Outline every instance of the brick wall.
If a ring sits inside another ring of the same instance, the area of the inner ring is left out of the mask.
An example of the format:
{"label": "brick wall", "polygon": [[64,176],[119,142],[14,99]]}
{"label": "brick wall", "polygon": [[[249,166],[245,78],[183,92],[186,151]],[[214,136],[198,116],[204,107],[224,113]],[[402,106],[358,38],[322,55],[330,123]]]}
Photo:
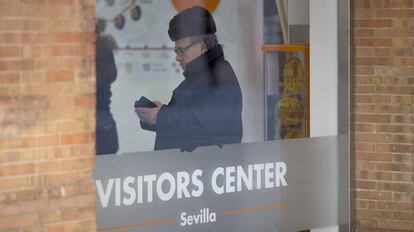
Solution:
{"label": "brick wall", "polygon": [[354,0],[355,52],[355,135],[356,161],[355,165],[356,211],[356,223],[361,227],[368,228],[406,230],[414,230],[414,168],[413,141],[414,125],[413,114],[414,92],[414,0]]}
{"label": "brick wall", "polygon": [[95,191],[90,172],[94,169],[95,96],[94,52],[94,28],[95,0],[0,0],[0,231],[14,232],[29,231],[95,231]]}

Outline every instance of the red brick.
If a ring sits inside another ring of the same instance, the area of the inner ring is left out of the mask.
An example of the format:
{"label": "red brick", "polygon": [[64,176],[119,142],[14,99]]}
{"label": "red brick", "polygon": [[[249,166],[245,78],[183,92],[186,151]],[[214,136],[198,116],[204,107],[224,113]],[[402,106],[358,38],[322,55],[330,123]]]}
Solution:
{"label": "red brick", "polygon": [[377,8],[390,8],[391,6],[391,0],[359,0],[354,2],[356,8],[368,8],[372,9]]}
{"label": "red brick", "polygon": [[368,57],[375,56],[375,49],[373,48],[363,47],[359,47],[357,48],[356,49],[356,56],[359,57]]}
{"label": "red brick", "polygon": [[391,27],[391,26],[393,22],[391,19],[363,19],[365,20],[359,19],[361,20],[356,20],[356,27],[361,28],[367,27],[368,28],[378,28]]}
{"label": "red brick", "polygon": [[21,3],[26,4],[45,4],[46,2],[46,0],[21,0]]}
{"label": "red brick", "polygon": [[394,192],[392,195],[392,201],[397,202],[405,203],[409,202],[413,202],[414,200],[414,193],[402,192]]}
{"label": "red brick", "polygon": [[70,5],[74,4],[77,1],[75,0],[46,0],[46,3],[50,5],[53,4],[51,5],[55,4]]}
{"label": "red brick", "polygon": [[412,96],[391,96],[391,103],[396,104],[400,103],[401,104],[409,104],[413,102]]}
{"label": "red brick", "polygon": [[387,162],[391,162],[391,154],[385,153],[381,153],[373,152],[375,153],[363,152],[358,152],[357,157],[356,155],[356,160],[369,161],[374,161]]}
{"label": "red brick", "polygon": [[356,202],[356,206],[357,208],[368,209],[374,209],[378,208],[376,206],[376,201],[362,200],[357,200]]}
{"label": "red brick", "polygon": [[369,114],[376,113],[376,105],[374,104],[357,104],[356,109],[356,111],[360,113]]}
{"label": "red brick", "polygon": [[359,209],[356,214],[357,214],[357,217],[362,218],[370,218],[383,219],[387,219],[392,217],[392,212],[387,211],[383,210],[375,210]]}
{"label": "red brick", "polygon": [[7,176],[20,175],[34,173],[34,164],[32,163],[25,163],[23,164],[16,164],[4,166],[1,166],[0,171],[0,176]]}
{"label": "red brick", "polygon": [[357,143],[356,146],[357,151],[374,152],[376,151],[376,144],[374,143]]}
{"label": "red brick", "polygon": [[413,32],[409,31],[406,30],[408,29],[398,29],[395,28],[391,29],[379,29],[375,30],[375,36],[381,37],[386,38],[384,37],[394,38],[398,37],[402,38],[412,36]]}
{"label": "red brick", "polygon": [[377,185],[375,181],[369,181],[357,180],[356,183],[356,188],[358,189],[375,190]]}
{"label": "red brick", "polygon": [[394,41],[395,40],[389,39],[384,39],[386,38],[381,39],[377,38],[379,39],[356,39],[355,41],[355,45],[358,46],[376,47],[390,47],[393,45]]}
{"label": "red brick", "polygon": [[387,210],[405,211],[410,211],[410,207],[414,206],[411,204],[402,203],[387,201],[378,201],[377,203],[377,207],[378,209]]}
{"label": "red brick", "polygon": [[85,220],[93,220],[95,217],[95,209],[87,208],[82,208],[80,209],[75,209],[77,210],[72,209],[66,210],[62,212],[62,219],[65,221]]}
{"label": "red brick", "polygon": [[399,87],[389,86],[378,86],[377,89],[377,93],[388,94],[406,95],[414,95],[414,86],[408,86],[404,87],[398,86]]}
{"label": "red brick", "polygon": [[411,48],[412,47],[414,43],[414,39],[408,38],[395,38],[393,39],[392,40],[392,47],[403,47],[407,48],[407,47]]}
{"label": "red brick", "polygon": [[2,19],[0,22],[0,31],[11,32],[32,31],[39,31],[39,32],[47,29],[47,21],[43,19],[37,19],[31,18],[33,19]]}
{"label": "red brick", "polygon": [[[359,86],[360,85],[373,85],[377,84],[379,77],[375,76],[361,75],[360,75],[356,78],[356,82],[355,84]],[[375,71],[376,70],[372,71],[375,72]]]}
{"label": "red brick", "polygon": [[411,169],[413,169],[411,164],[392,163],[379,163],[377,164],[377,168],[378,170],[387,171],[404,172],[410,172],[414,171]]}
{"label": "red brick", "polygon": [[400,182],[404,182],[413,183],[414,180],[413,175],[412,173],[393,173],[392,176],[392,180],[395,181]]}
{"label": "red brick", "polygon": [[15,71],[17,72],[0,72],[0,83],[1,85],[6,84],[15,84],[19,82],[20,78],[19,72]]}
{"label": "red brick", "polygon": [[356,29],[355,32],[355,36],[361,39],[362,38],[366,39],[370,38],[368,39],[376,38],[375,34],[376,30],[374,29],[362,28],[364,29]]}
{"label": "red brick", "polygon": [[392,154],[392,162],[397,163],[409,163],[413,161],[413,157],[414,155],[412,154]]}
{"label": "red brick", "polygon": [[374,75],[375,73],[375,68],[370,66],[361,66],[359,65],[355,67],[355,71],[357,75],[356,77],[357,79],[360,78],[361,75]]}
{"label": "red brick", "polygon": [[362,123],[362,122],[369,123],[390,123],[391,121],[391,117],[390,115],[382,114],[383,115],[377,114],[357,114],[355,117],[355,122]]}
{"label": "red brick", "polygon": [[411,115],[391,115],[391,123],[396,124],[408,124],[413,123],[413,116]]}
{"label": "red brick", "polygon": [[390,65],[393,61],[393,60],[387,57],[363,57],[361,58],[357,58],[356,60],[356,64],[359,65],[372,65],[383,66]]}
{"label": "red brick", "polygon": [[20,56],[20,48],[16,46],[10,46],[6,47],[0,47],[0,57],[7,58],[15,58]]}
{"label": "red brick", "polygon": [[358,103],[376,103],[376,97],[371,95],[355,95],[355,102]]}
{"label": "red brick", "polygon": [[357,8],[355,9],[354,10],[354,18],[357,19],[372,19],[376,18],[377,13],[377,9],[367,8]]}
{"label": "red brick", "polygon": [[[394,67],[390,66],[392,67],[374,67],[375,71],[375,72],[379,77],[398,78],[396,77],[406,76],[407,74],[407,68],[403,67]],[[393,49],[395,49],[394,47]]]}
{"label": "red brick", "polygon": [[408,17],[413,17],[414,13],[414,9],[411,9],[403,8],[401,9],[378,9],[376,12],[376,17],[381,18],[391,18]]}
{"label": "red brick", "polygon": [[377,105],[376,108],[376,112],[382,114],[410,114],[412,111],[413,110],[411,105],[409,104],[395,104],[391,105]]}
{"label": "red brick", "polygon": [[414,191],[413,184],[411,183],[394,183],[396,182],[392,183],[391,190],[395,192],[408,192],[410,193]]}
{"label": "red brick", "polygon": [[404,221],[404,222],[400,220],[395,220],[385,219],[383,220],[379,220],[378,223],[377,227],[381,229],[381,228],[386,229],[391,229],[399,231],[403,230],[406,231],[412,231],[414,227],[414,222],[408,221]]}
{"label": "red brick", "polygon": [[73,81],[74,79],[74,75],[73,71],[69,70],[52,70],[54,71],[50,71],[47,73],[48,77],[48,81],[51,82],[69,81]]}
{"label": "red brick", "polygon": [[376,162],[368,161],[358,161],[357,160],[355,169],[358,170],[376,170],[377,168],[377,164]]}
{"label": "red brick", "polygon": [[48,224],[47,227],[47,231],[50,232],[72,231],[96,231],[96,222],[93,220],[89,221],[71,222],[68,222],[60,224]]}
{"label": "red brick", "polygon": [[[377,224],[378,220],[376,219],[371,219],[363,218],[365,219],[357,218],[355,219],[357,226],[358,224],[358,229],[356,229],[356,231],[361,232],[374,232],[372,231],[373,229],[371,228],[377,228]],[[367,228],[367,230],[364,229]]]}
{"label": "red brick", "polygon": [[386,152],[390,152],[391,150],[391,145],[389,144],[385,144],[377,143],[376,146],[376,151],[379,152],[385,153]]}
{"label": "red brick", "polygon": [[76,96],[75,101],[76,106],[83,107],[95,107],[96,105],[96,95],[94,94],[89,94],[85,95],[80,95]]}
{"label": "red brick", "polygon": [[355,132],[375,132],[375,124],[370,124],[360,123],[356,123],[355,126]]}
{"label": "red brick", "polygon": [[411,0],[391,0],[391,7],[394,8],[402,8],[404,9],[409,8],[413,8],[413,1]]}
{"label": "red brick", "polygon": [[15,71],[26,70],[34,69],[34,60],[30,59],[26,59],[28,60],[0,60],[0,70],[5,70],[12,71],[17,70]]}
{"label": "red brick", "polygon": [[392,60],[392,64],[396,66],[413,66],[414,64],[414,58],[404,57],[394,57]]}
{"label": "red brick", "polygon": [[378,182],[378,186],[377,190],[382,191],[392,191],[392,189],[393,183],[391,182]]}
{"label": "red brick", "polygon": [[[412,135],[399,135],[393,134],[391,140],[394,143],[398,143],[411,144],[413,143],[413,139]],[[401,145],[397,146],[393,146],[391,151],[404,153],[407,152],[413,152],[413,146],[409,145]]]}
{"label": "red brick", "polygon": [[11,228],[19,226],[21,227],[24,226],[33,225],[39,222],[39,220],[38,215],[34,214],[30,214],[28,215],[24,215],[5,217],[0,217],[0,230],[10,229]]}
{"label": "red brick", "polygon": [[357,133],[356,135],[356,139],[361,142],[373,142],[386,143],[391,141],[391,136],[386,134],[381,134],[363,133]]}
{"label": "red brick", "polygon": [[77,144],[90,143],[95,141],[95,137],[94,133],[76,133],[72,134],[62,134],[61,136],[61,140],[62,144]]}
{"label": "red brick", "polygon": [[375,48],[375,56],[380,57],[387,57],[387,59],[390,55],[390,53],[391,49],[389,48]]}

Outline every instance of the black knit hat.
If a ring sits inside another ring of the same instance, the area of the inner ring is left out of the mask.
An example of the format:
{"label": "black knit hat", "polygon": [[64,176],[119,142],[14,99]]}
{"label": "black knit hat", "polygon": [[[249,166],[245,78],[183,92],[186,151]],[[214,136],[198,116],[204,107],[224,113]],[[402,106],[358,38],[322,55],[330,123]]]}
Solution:
{"label": "black knit hat", "polygon": [[207,34],[214,34],[216,31],[216,26],[214,20],[209,12],[205,9],[199,6],[195,6],[184,10],[176,15],[170,20],[168,32],[169,36],[172,41],[176,41],[189,36],[193,36]]}

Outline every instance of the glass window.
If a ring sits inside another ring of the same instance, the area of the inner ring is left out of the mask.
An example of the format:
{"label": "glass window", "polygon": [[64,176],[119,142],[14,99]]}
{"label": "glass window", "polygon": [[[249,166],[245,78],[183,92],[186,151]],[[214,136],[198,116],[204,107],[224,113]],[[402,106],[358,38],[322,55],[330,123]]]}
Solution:
{"label": "glass window", "polygon": [[326,228],[331,231],[349,231],[348,174],[348,111],[347,14],[337,9],[348,9],[348,1],[316,0],[266,0],[256,1],[234,0],[218,1],[98,0],[96,5],[97,45],[96,69],[97,73],[97,167],[94,174],[97,190],[97,216],[98,228],[103,230],[146,231],[297,231],[309,229]]}

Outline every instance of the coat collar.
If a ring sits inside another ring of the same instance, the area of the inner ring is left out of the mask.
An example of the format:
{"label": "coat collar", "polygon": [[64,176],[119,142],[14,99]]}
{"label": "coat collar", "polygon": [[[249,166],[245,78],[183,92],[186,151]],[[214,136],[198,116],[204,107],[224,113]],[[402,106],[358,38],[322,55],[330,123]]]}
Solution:
{"label": "coat collar", "polygon": [[210,67],[210,64],[217,59],[221,57],[223,57],[223,51],[221,46],[217,45],[216,47],[210,49],[206,52],[187,64],[186,68],[183,74],[184,75],[186,79],[190,80],[194,78],[195,78],[194,75],[201,71],[202,71]]}

